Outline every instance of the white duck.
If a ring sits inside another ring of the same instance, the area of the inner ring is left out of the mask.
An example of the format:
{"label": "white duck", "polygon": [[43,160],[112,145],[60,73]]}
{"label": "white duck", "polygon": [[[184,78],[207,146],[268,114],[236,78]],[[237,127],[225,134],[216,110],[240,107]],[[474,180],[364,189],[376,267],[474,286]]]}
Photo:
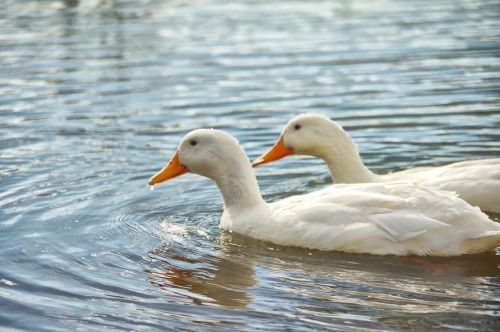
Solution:
{"label": "white duck", "polygon": [[373,174],[363,163],[356,145],[339,124],[320,114],[302,114],[289,121],[283,130],[281,136],[271,149],[253,162],[254,167],[286,156],[293,153],[298,154],[315,156],[324,160],[328,166],[335,183],[357,183],[402,181],[449,191],[453,191],[470,204],[478,206],[484,211],[500,213],[500,158],[464,161],[436,167],[420,167],[382,175]]}
{"label": "white duck", "polygon": [[359,253],[406,255],[434,255],[447,256],[481,252],[494,249],[500,242],[500,225],[493,222],[483,213],[450,193],[427,189],[406,183],[383,183],[338,185],[313,193],[291,197],[269,204],[263,200],[251,165],[243,150],[232,136],[221,131],[210,129],[200,129],[191,132],[184,137],[170,162],[148,181],[151,186],[180,175],[188,171],[210,178],[217,184],[224,202],[224,210],[220,222],[221,228],[262,240],[282,245],[289,245],[321,250],[334,250]]}

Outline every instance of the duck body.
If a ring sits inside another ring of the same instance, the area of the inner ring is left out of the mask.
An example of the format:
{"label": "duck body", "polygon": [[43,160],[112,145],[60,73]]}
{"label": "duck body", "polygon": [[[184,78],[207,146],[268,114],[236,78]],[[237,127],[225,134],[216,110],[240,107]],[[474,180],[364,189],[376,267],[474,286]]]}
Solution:
{"label": "duck body", "polygon": [[364,183],[375,182],[379,183],[397,181],[409,182],[424,186],[456,192],[461,198],[485,211],[500,213],[500,158],[464,161],[436,167],[420,167],[382,175],[375,174],[365,166],[359,154],[357,146],[347,133],[339,124],[320,114],[303,114],[292,119],[284,128],[280,138],[273,148],[255,161],[254,166],[278,159],[293,153],[318,157],[325,161],[335,184],[346,183]]}
{"label": "duck body", "polygon": [[154,185],[189,171],[210,178],[218,187],[224,202],[224,210],[220,223],[221,228],[276,244],[328,251],[332,250],[356,253],[407,255],[432,255],[447,256],[476,253],[491,250],[500,244],[500,225],[488,219],[486,215],[451,193],[425,188],[409,183],[375,183],[335,185],[313,193],[294,196],[270,203],[264,202],[251,166],[243,150],[232,136],[217,130],[196,130],[185,136],[169,164],[150,179],[149,184]]}
{"label": "duck body", "polygon": [[451,256],[476,253],[492,250],[500,243],[500,225],[492,221],[478,209],[471,206],[451,193],[428,189],[407,183],[367,183],[363,184],[347,184],[332,186],[319,191],[303,195],[293,196],[270,204],[264,203],[251,209],[232,213],[225,209],[221,221],[221,228],[243,234],[251,237],[281,245],[294,246],[327,251],[337,251],[374,254]]}
{"label": "duck body", "polygon": [[479,206],[482,210],[491,212],[500,213],[500,158],[484,159],[458,162],[442,166],[432,167],[420,167],[382,175],[375,175],[375,181],[379,182],[396,181],[410,181],[417,184],[443,190],[456,192],[459,196],[473,206]]}

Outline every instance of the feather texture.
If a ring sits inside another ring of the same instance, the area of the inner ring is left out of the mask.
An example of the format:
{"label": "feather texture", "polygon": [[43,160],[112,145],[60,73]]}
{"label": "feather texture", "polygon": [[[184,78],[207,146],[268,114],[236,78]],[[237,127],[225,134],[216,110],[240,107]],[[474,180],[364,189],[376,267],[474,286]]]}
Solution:
{"label": "feather texture", "polygon": [[[285,147],[292,150],[297,154],[309,155],[321,158],[325,161],[330,170],[334,183],[390,182],[395,181],[412,182],[416,184],[456,192],[461,198],[485,211],[500,213],[500,158],[464,161],[436,167],[420,167],[383,175],[374,174],[364,164],[359,154],[357,146],[347,133],[339,124],[320,114],[302,114],[290,120],[283,130],[281,138]],[[296,130],[298,125],[301,130]]]}
{"label": "feather texture", "polygon": [[[359,253],[405,255],[433,255],[448,256],[475,253],[494,249],[500,242],[500,225],[492,221],[477,208],[472,207],[453,193],[401,182],[352,184],[335,185],[309,194],[294,196],[268,204],[263,200],[252,168],[243,150],[231,136],[219,130],[197,130],[188,134],[181,142],[175,156],[167,166],[149,181],[154,183],[155,179],[166,179],[183,174],[174,170],[184,169],[211,178],[217,185],[224,201],[224,210],[220,224],[223,229],[240,233],[258,239],[284,245],[323,250],[332,250]],[[192,145],[192,140],[198,144]]]}

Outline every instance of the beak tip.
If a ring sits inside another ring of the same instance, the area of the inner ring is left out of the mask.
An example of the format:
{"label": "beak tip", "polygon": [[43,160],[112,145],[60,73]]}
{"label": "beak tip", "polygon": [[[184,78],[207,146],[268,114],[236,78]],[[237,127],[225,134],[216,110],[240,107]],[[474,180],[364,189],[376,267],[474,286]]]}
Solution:
{"label": "beak tip", "polygon": [[252,167],[254,168],[265,163],[264,159],[260,158],[256,159],[252,162]]}
{"label": "beak tip", "polygon": [[179,163],[178,150],[176,152],[168,164],[149,179],[148,182],[149,186],[153,186],[157,184],[161,183],[170,179],[181,175],[187,172],[189,170],[184,166]]}

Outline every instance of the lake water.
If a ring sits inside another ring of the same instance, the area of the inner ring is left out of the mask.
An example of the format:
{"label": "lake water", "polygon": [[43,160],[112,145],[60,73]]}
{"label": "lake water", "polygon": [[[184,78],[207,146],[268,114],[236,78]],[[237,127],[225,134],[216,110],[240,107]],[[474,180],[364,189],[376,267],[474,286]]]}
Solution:
{"label": "lake water", "polygon": [[[3,0],[0,15],[0,329],[44,331],[131,330],[320,330],[500,330],[500,253],[450,258],[407,258],[321,252],[277,246],[218,230],[222,204],[216,186],[192,173],[148,190],[146,181],[168,161],[181,137],[193,128],[216,127],[236,135],[252,159],[271,146],[287,119],[300,112],[320,112],[340,121],[359,145],[365,164],[377,172],[477,158],[500,157],[500,5],[498,1],[249,1],[77,1]],[[265,198],[270,201],[324,187],[330,183],[327,169],[318,159],[293,157],[259,168],[256,173]]]}

